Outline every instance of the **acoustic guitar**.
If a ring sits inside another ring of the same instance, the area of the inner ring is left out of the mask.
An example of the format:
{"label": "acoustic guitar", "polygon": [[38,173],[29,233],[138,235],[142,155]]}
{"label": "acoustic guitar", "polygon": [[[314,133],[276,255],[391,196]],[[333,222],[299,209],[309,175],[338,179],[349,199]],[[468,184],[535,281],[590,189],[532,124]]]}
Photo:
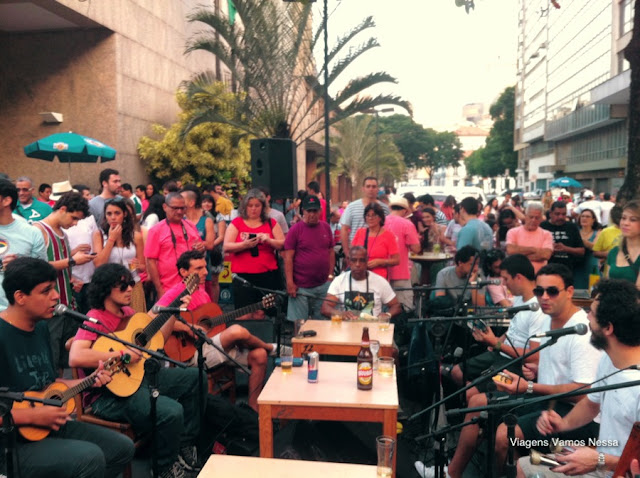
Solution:
{"label": "acoustic guitar", "polygon": [[[226,324],[231,321],[246,314],[257,310],[270,308],[275,306],[276,297],[272,293],[263,297],[261,301],[225,314],[224,315],[217,303],[210,303],[204,304],[193,311],[181,313],[181,316],[185,321],[195,326],[200,326],[205,330],[208,337],[213,337],[221,332],[226,328]],[[167,340],[164,347],[165,353],[174,360],[185,361],[191,360],[196,352],[195,339],[189,332],[174,332]]]}
{"label": "acoustic guitar", "polygon": [[621,476],[625,477],[629,476],[633,476],[630,471],[630,464],[633,459],[640,459],[640,422],[635,422],[630,433],[613,475],[615,477]]}
{"label": "acoustic guitar", "polygon": [[[170,312],[162,312],[152,319],[145,313],[137,313],[130,318],[125,329],[111,333],[111,335],[153,351],[162,349],[164,345],[164,338],[160,330],[163,326],[174,314]],[[128,364],[124,369],[122,374],[116,376],[106,387],[114,394],[121,397],[128,397],[135,393],[140,386],[144,377],[144,363],[149,354],[143,353],[141,359],[136,362]],[[125,351],[129,353],[138,353],[138,351],[132,351],[124,345],[110,338],[101,336],[94,343],[92,348],[101,352]],[[184,279],[185,290],[167,306],[173,308],[181,306],[181,300],[184,296],[192,294],[197,288],[199,284],[199,278],[198,274],[193,274]]]}
{"label": "acoustic guitar", "polygon": [[[63,402],[63,407],[69,415],[75,411],[75,400],[69,400],[76,395],[86,390],[94,385],[96,376],[98,372],[97,370],[73,387],[69,387],[65,384],[60,382],[54,382],[47,387],[44,391],[29,391],[24,393],[24,396],[43,399],[57,399]],[[51,431],[50,429],[33,426],[22,426],[17,429],[21,436],[30,441],[38,441],[47,437]],[[127,353],[121,357],[113,357],[106,361],[103,365],[104,370],[109,371],[114,376],[123,370],[130,357]],[[42,403],[29,402],[25,400],[21,402],[14,402],[12,409],[23,409],[41,407]]]}

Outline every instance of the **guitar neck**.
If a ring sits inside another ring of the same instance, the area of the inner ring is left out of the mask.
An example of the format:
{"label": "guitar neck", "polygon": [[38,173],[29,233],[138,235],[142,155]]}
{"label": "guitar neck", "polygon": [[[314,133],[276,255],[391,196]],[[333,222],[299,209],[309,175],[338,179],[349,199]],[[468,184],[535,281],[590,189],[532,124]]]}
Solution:
{"label": "guitar neck", "polygon": [[66,391],[62,393],[61,398],[62,403],[66,403],[71,398],[89,388],[94,384],[97,371],[95,371],[83,380],[73,387],[67,389]]}
{"label": "guitar neck", "polygon": [[229,312],[222,315],[213,319],[207,319],[207,325],[211,328],[213,328],[226,323],[237,318],[254,311],[262,309],[264,306],[262,302],[257,303],[247,306],[243,307],[232,312]]}
{"label": "guitar neck", "polygon": [[[155,335],[175,313],[163,312],[157,316],[143,329],[142,334],[139,335],[137,341],[139,346],[146,346],[149,339],[155,336]],[[175,308],[181,306],[181,299],[186,296],[191,294],[197,285],[197,281],[194,287],[187,285],[186,289],[179,294],[167,307]]]}

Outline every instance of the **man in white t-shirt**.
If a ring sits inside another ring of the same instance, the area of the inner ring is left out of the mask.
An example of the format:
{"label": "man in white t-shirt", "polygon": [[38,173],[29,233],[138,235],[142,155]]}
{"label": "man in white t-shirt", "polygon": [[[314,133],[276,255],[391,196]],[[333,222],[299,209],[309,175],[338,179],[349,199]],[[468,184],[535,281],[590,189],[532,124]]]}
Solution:
{"label": "man in white t-shirt", "polygon": [[398,315],[403,311],[396,296],[388,282],[380,276],[367,270],[367,250],[361,246],[353,246],[350,251],[349,259],[352,269],[343,273],[334,279],[330,284],[327,295],[323,303],[321,313],[325,316],[340,315],[347,320],[357,320],[361,313],[368,314],[377,317],[381,315],[383,305],[389,308],[387,314],[391,317]]}
{"label": "man in white t-shirt", "polygon": [[[574,429],[590,422],[600,413],[600,428],[595,449],[588,446],[576,446],[574,452],[556,457],[563,465],[554,469],[551,476],[574,475],[605,476],[615,470],[634,423],[640,420],[640,385],[590,394],[578,402],[564,418],[554,411],[543,411],[537,422],[537,429],[544,436],[556,436],[560,433]],[[638,292],[634,284],[621,280],[603,280],[598,284],[597,293],[588,316],[591,330],[591,343],[597,348],[606,352],[601,358],[597,369],[595,386],[604,386],[640,380],[640,370],[626,370],[640,362],[640,310]],[[518,461],[527,476],[536,472],[527,457]],[[550,473],[547,467],[545,476]]]}
{"label": "man in white t-shirt", "polygon": [[[489,347],[488,351],[470,359],[464,364],[456,365],[452,370],[451,377],[457,385],[463,385],[463,367],[466,380],[470,381],[480,376],[482,372],[492,366],[497,371],[502,370],[502,366],[514,358],[522,355],[528,338],[543,331],[542,327],[544,319],[544,313],[539,309],[518,312],[511,320],[507,332],[500,337],[496,337],[491,327],[485,329],[474,327],[473,336],[477,341],[485,344]],[[518,253],[505,259],[500,266],[501,277],[510,292],[515,296],[513,306],[539,304],[533,292],[535,285],[535,275],[533,266],[526,256]],[[474,387],[467,392],[467,399],[479,391]],[[538,346],[538,340],[533,340],[529,342],[530,349]],[[513,372],[519,372],[521,364],[508,368]],[[487,389],[483,386],[482,391]]]}

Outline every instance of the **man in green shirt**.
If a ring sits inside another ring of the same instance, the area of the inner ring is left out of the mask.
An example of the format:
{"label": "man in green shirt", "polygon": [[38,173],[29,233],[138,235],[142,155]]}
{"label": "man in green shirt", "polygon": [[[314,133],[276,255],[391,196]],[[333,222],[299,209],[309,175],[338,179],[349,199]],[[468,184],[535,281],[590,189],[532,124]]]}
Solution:
{"label": "man in green shirt", "polygon": [[33,197],[34,189],[32,180],[29,177],[23,176],[16,180],[16,185],[18,192],[18,201],[15,212],[23,217],[31,224],[47,217],[52,212],[52,208],[47,204],[37,200]]}

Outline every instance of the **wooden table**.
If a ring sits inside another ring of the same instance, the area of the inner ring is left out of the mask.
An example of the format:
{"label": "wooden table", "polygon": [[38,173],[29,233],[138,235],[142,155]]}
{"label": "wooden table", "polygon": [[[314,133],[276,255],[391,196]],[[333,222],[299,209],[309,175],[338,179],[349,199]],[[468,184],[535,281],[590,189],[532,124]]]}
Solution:
{"label": "wooden table", "polygon": [[[319,362],[319,383],[311,383],[307,382],[307,367],[294,367],[292,374],[283,374],[279,368],[275,369],[258,398],[259,413],[260,457],[273,458],[273,419],[303,419],[337,421],[375,422],[382,423],[382,433],[396,439],[398,400],[396,377],[384,377],[374,372],[373,389],[369,391],[358,390],[356,383],[356,363]],[[394,477],[396,457],[394,453]]]}
{"label": "wooden table", "polygon": [[299,357],[312,351],[316,351],[321,354],[356,356],[361,348],[362,330],[365,326],[369,327],[369,339],[380,341],[380,350],[378,356],[394,356],[393,336],[394,332],[394,325],[390,324],[389,329],[380,332],[378,322],[356,321],[343,321],[339,323],[334,323],[329,320],[307,320],[301,330],[313,330],[317,332],[316,336],[303,338],[299,337],[292,338],[293,356]]}
{"label": "wooden table", "polygon": [[207,462],[197,477],[202,478],[253,478],[261,476],[271,478],[346,478],[376,478],[376,466],[366,465],[293,460],[223,455],[211,455]]}
{"label": "wooden table", "polygon": [[453,255],[445,253],[425,253],[418,255],[412,254],[408,255],[410,260],[420,263],[422,267],[420,282],[421,285],[430,285],[431,281],[430,275],[431,273],[431,265],[436,263],[448,261],[454,257]]}

